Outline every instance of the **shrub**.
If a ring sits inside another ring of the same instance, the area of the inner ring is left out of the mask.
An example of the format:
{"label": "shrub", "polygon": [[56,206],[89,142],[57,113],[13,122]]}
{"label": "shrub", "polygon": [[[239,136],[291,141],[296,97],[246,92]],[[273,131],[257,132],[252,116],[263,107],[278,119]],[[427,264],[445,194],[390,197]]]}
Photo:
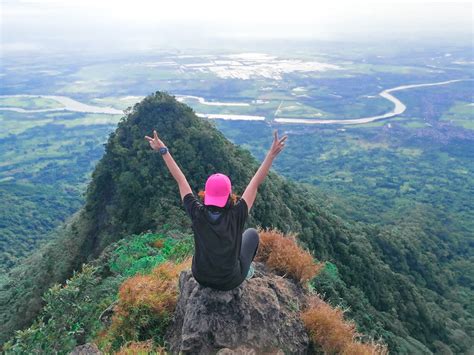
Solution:
{"label": "shrub", "polygon": [[344,311],[340,308],[334,308],[317,297],[313,296],[309,298],[307,309],[301,313],[301,317],[312,341],[321,346],[325,353],[332,354],[338,353],[355,355],[376,354],[387,354],[388,352],[385,346],[374,342],[370,343],[360,343],[355,339],[360,335],[356,331],[355,323],[344,320]]}
{"label": "shrub", "polygon": [[165,244],[163,239],[158,239],[152,244],[155,248],[160,249],[165,245],[163,244]]}
{"label": "shrub", "polygon": [[75,272],[71,278],[66,281],[65,285],[55,284],[46,292],[43,298],[45,303],[42,313],[29,328],[17,331],[14,337],[8,342],[3,345],[5,353],[19,354],[68,352],[78,344],[84,343],[87,333],[96,331],[100,326],[98,318],[102,309],[103,296],[98,275],[97,268],[90,265],[83,265],[82,272]]}
{"label": "shrub", "polygon": [[324,265],[316,263],[313,257],[308,251],[304,250],[297,244],[294,234],[285,235],[281,232],[275,229],[266,229],[264,230],[259,228],[260,243],[255,260],[264,262],[272,269],[280,273],[283,273],[301,283],[303,283],[315,277]]}
{"label": "shrub", "polygon": [[121,240],[119,247],[114,250],[110,258],[109,263],[110,269],[115,273],[127,276],[133,276],[137,273],[148,273],[158,264],[165,261],[165,258],[160,251],[153,247],[152,244],[159,240],[164,240],[165,236],[148,233],[140,235],[133,235],[128,239]]}
{"label": "shrub", "polygon": [[148,340],[149,341],[137,342],[131,342],[126,344],[120,348],[116,355],[137,355],[158,354],[166,354],[165,348],[159,347],[155,347],[152,341]]}
{"label": "shrub", "polygon": [[178,278],[181,271],[191,266],[191,257],[178,264],[167,261],[154,268],[150,274],[146,275],[139,274],[126,280],[119,289],[119,298],[108,334],[103,334],[102,337],[107,339],[106,351],[114,350],[128,341],[139,341],[151,339],[157,344],[162,344],[162,338],[176,306],[178,295]]}
{"label": "shrub", "polygon": [[350,342],[344,349],[341,354],[344,355],[365,355],[384,354],[388,354],[388,351],[386,347],[380,344],[374,342],[368,343]]}
{"label": "shrub", "polygon": [[192,255],[194,246],[192,237],[188,236],[184,238],[177,239],[161,234],[144,233],[146,234],[134,235],[129,239],[123,240],[119,242],[121,245],[113,251],[112,255],[109,261],[110,270],[115,273],[130,277],[138,273],[143,274],[148,274],[156,266],[167,260],[173,260],[180,262],[188,257]]}

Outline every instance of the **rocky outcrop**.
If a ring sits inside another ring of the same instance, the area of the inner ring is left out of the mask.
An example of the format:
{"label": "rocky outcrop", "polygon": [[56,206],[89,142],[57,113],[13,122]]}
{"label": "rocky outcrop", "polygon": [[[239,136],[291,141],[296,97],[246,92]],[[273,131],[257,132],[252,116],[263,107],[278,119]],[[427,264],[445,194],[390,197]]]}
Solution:
{"label": "rocky outcrop", "polygon": [[98,348],[95,344],[90,343],[86,343],[86,344],[78,346],[68,355],[101,355],[103,354]]}
{"label": "rocky outcrop", "polygon": [[119,301],[114,301],[111,305],[104,310],[99,317],[99,321],[107,328],[111,326],[112,322],[112,317],[114,313],[114,310],[118,302]]}
{"label": "rocky outcrop", "polygon": [[221,291],[202,286],[194,279],[190,270],[183,271],[180,275],[179,282],[180,295],[173,318],[166,335],[167,349],[172,353],[208,354],[213,353],[265,353],[269,354],[294,353],[305,354],[309,352],[309,339],[299,315],[300,306],[305,302],[305,293],[302,287],[294,282],[270,272],[263,263],[255,263],[255,274],[253,278],[245,281],[238,287],[230,291]]}

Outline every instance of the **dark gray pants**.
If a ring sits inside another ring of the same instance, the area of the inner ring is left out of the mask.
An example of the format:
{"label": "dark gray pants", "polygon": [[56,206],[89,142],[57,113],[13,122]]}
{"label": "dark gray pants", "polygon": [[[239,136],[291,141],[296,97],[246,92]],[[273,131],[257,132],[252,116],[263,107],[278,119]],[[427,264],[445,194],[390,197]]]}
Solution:
{"label": "dark gray pants", "polygon": [[244,231],[242,236],[242,240],[240,256],[241,270],[241,275],[243,279],[247,276],[251,263],[255,256],[257,252],[259,244],[259,236],[257,230],[254,228],[249,228]]}

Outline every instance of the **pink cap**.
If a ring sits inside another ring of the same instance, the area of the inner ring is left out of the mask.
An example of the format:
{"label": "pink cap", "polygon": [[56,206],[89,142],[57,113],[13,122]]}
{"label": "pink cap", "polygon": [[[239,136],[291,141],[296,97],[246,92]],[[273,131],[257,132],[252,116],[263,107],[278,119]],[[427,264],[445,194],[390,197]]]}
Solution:
{"label": "pink cap", "polygon": [[231,192],[231,182],[229,178],[225,174],[217,173],[210,176],[209,177],[206,182],[205,186],[204,205],[214,205],[220,207],[224,207],[226,204],[229,196]]}

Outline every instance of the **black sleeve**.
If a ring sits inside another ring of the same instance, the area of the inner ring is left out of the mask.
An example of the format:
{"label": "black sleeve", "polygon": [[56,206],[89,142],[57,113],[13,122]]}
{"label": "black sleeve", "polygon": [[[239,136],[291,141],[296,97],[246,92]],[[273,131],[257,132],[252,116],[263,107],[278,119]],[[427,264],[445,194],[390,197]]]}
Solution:
{"label": "black sleeve", "polygon": [[184,196],[183,201],[184,207],[187,213],[191,218],[193,220],[196,214],[196,210],[199,208],[200,204],[199,200],[195,197],[193,193],[188,193],[188,194]]}
{"label": "black sleeve", "polygon": [[235,217],[236,219],[238,224],[243,226],[245,223],[247,219],[248,215],[248,206],[246,202],[243,198],[240,198],[235,205],[233,211],[234,209]]}

